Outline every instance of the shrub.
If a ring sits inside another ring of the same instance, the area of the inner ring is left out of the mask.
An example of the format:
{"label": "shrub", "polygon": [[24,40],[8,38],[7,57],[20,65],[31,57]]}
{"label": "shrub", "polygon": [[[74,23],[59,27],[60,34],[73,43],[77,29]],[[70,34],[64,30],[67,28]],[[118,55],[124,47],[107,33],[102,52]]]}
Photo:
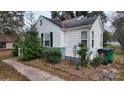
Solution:
{"label": "shrub", "polygon": [[104,56],[103,55],[99,55],[97,56],[93,59],[93,63],[92,61],[91,64],[93,66],[100,66],[98,65],[103,64],[104,60]]}
{"label": "shrub", "polygon": [[88,65],[88,61],[86,59],[88,49],[87,48],[85,45],[86,44],[80,43],[78,46],[80,47],[80,51],[79,49],[78,53],[81,58],[81,67],[86,67]]}
{"label": "shrub", "polygon": [[57,63],[61,61],[62,57],[60,49],[54,48],[46,48],[48,49],[44,49],[43,54],[44,57],[47,58],[50,63]]}
{"label": "shrub", "polygon": [[49,52],[50,48],[43,48],[42,55],[42,57],[47,58],[48,58],[49,54]]}
{"label": "shrub", "polygon": [[76,70],[80,70],[81,69],[81,65],[80,64],[76,64]]}
{"label": "shrub", "polygon": [[14,56],[18,56],[18,49],[21,44],[21,40],[20,37],[18,37],[13,45],[13,54]]}
{"label": "shrub", "polygon": [[18,56],[18,47],[16,43],[14,43],[13,46],[13,54],[14,56]]}
{"label": "shrub", "polygon": [[21,54],[20,59],[25,60],[29,60],[41,57],[42,53],[42,45],[40,39],[38,37],[38,32],[34,29],[31,30],[26,32],[26,35],[25,35],[21,45],[20,46],[21,50],[22,50]]}

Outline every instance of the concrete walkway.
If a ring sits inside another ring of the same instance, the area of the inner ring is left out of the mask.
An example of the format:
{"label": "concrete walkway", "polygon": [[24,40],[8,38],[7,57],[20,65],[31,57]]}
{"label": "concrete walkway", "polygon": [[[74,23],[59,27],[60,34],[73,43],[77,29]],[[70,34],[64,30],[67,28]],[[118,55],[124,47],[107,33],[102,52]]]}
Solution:
{"label": "concrete walkway", "polygon": [[3,62],[5,62],[7,64],[11,65],[13,67],[20,73],[28,78],[33,81],[63,81],[63,79],[61,79],[58,77],[49,73],[39,69],[28,66],[25,65],[19,62],[18,63],[16,58],[11,58],[9,59],[3,60]]}

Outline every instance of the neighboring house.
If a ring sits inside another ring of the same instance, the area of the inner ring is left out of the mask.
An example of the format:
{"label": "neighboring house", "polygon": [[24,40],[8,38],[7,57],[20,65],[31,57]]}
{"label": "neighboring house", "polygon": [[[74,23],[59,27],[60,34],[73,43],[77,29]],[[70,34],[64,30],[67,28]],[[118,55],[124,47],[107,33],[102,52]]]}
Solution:
{"label": "neighboring house", "polygon": [[13,49],[13,43],[14,41],[10,36],[0,33],[0,50],[6,50]]}
{"label": "neighboring house", "polygon": [[74,18],[60,22],[58,22],[56,21],[43,16],[40,16],[35,25],[39,33],[39,36],[41,39],[44,47],[49,47],[60,48],[62,51],[63,56],[67,57],[65,58],[72,57],[79,57],[77,53],[78,48],[78,44],[81,42],[86,43],[84,44],[88,47],[89,51],[92,51],[91,59],[93,59],[96,55],[97,51],[99,48],[103,48],[103,26],[101,21],[101,17],[99,16],[97,16],[89,18],[77,17],[79,18]]}

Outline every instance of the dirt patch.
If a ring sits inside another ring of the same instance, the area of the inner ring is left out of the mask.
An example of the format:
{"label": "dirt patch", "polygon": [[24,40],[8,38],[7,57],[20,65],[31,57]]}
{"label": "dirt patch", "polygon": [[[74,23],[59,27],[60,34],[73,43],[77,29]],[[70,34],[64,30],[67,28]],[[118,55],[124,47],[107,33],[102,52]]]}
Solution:
{"label": "dirt patch", "polygon": [[[45,59],[40,60],[42,59],[38,59],[29,61],[22,62],[20,62],[26,65],[38,68],[47,72],[49,72],[60,77],[61,78],[65,80],[83,80],[81,78],[67,73],[68,72],[63,71],[59,69],[57,69],[53,67],[50,67],[52,66],[48,63],[47,63]],[[54,66],[54,65],[53,64],[53,66]]]}
{"label": "dirt patch", "polygon": [[91,80],[106,80],[100,77],[102,76],[100,76],[103,72],[104,70],[108,70],[107,71],[115,68],[112,64],[108,65],[101,65],[98,67],[94,68],[90,66],[86,68],[82,68],[81,70],[76,70],[76,64],[71,62],[65,61],[63,61],[57,64],[52,64],[48,63],[45,59],[36,59],[36,60],[21,62],[27,65],[35,67],[46,71],[56,75],[64,79],[65,80],[79,80],[77,81],[82,80],[88,81]]}
{"label": "dirt patch", "polygon": [[7,58],[12,56],[12,51],[14,50],[0,50],[0,60]]}
{"label": "dirt patch", "polygon": [[114,55],[114,59],[112,64],[105,65],[101,65],[95,68],[91,66],[86,67],[88,68],[83,68],[80,70],[76,70],[76,63],[67,61],[63,61],[58,63],[59,64],[52,64],[48,63],[45,59],[39,59],[28,61],[21,62],[24,64],[38,68],[46,71],[56,75],[64,79],[65,80],[83,80],[87,81],[92,80],[98,80],[102,81],[107,80],[112,80],[110,79],[105,79],[101,76],[104,74],[108,76],[106,77],[111,77],[112,74],[108,74],[113,70],[113,72],[118,72],[119,76],[117,74],[118,78],[111,79],[114,80],[124,80],[124,54],[123,56],[120,52],[120,48],[117,48]]}
{"label": "dirt patch", "polygon": [[12,67],[2,62],[0,62],[0,81],[29,81],[29,79],[22,75],[18,72]]}

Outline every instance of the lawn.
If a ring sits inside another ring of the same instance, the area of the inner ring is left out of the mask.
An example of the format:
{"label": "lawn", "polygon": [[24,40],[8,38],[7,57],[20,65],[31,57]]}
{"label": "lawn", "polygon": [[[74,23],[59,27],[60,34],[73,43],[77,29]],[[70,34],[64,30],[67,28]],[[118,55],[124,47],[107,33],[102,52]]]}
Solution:
{"label": "lawn", "polygon": [[109,71],[109,70],[113,69],[117,69],[119,73],[119,78],[113,79],[114,80],[124,80],[124,54],[123,56],[120,52],[120,48],[116,47],[114,58],[114,60],[112,64],[106,65],[101,65],[95,68],[91,66],[87,67],[88,68],[83,68],[80,70],[76,70],[76,63],[71,62],[67,61],[63,61],[58,63],[59,64],[52,64],[48,63],[45,59],[41,58],[43,59],[37,59],[29,61],[25,61],[23,62],[22,60],[22,63],[27,65],[35,67],[43,70],[49,72],[62,78],[65,80],[107,80],[100,77],[100,76],[103,72],[105,70]]}
{"label": "lawn", "polygon": [[120,48],[117,48],[115,51],[114,59],[114,63],[112,64],[113,66],[114,67],[119,70],[120,74],[119,72],[120,76],[120,80],[124,80],[124,54],[121,54]]}
{"label": "lawn", "polygon": [[29,79],[23,76],[12,67],[2,62],[0,62],[0,81],[29,81]]}

